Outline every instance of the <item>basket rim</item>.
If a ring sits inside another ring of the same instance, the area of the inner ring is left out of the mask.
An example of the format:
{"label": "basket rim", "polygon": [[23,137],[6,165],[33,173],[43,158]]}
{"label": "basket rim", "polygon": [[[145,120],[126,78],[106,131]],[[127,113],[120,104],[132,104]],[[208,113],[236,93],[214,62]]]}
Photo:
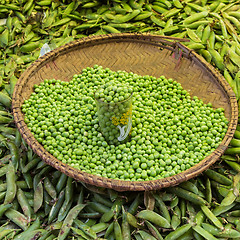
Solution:
{"label": "basket rim", "polygon": [[[23,72],[14,88],[12,103],[12,109],[15,123],[21,135],[26,142],[41,159],[53,167],[71,177],[75,178],[76,180],[100,187],[111,188],[118,191],[147,191],[160,189],[176,185],[200,174],[218,160],[227,148],[235,132],[238,120],[238,107],[235,95],[232,89],[223,76],[210,64],[202,57],[187,47],[180,43],[181,39],[172,37],[168,37],[150,34],[122,33],[118,33],[116,34],[110,34],[95,36],[90,36],[70,42],[47,53],[35,61]],[[28,128],[24,121],[23,115],[19,99],[19,94],[22,90],[22,85],[25,80],[29,79],[34,72],[43,65],[61,55],[73,50],[77,47],[86,47],[90,44],[92,45],[105,43],[107,40],[114,41],[120,41],[141,42],[162,47],[166,43],[170,45],[165,47],[167,49],[173,51],[181,49],[186,57],[197,62],[216,79],[226,93],[229,98],[229,103],[231,107],[231,117],[226,135],[225,136],[219,146],[209,155],[197,164],[190,168],[178,174],[165,178],[148,181],[130,181],[113,179],[102,177],[84,172],[65,164],[46,151],[43,147],[34,137]]]}

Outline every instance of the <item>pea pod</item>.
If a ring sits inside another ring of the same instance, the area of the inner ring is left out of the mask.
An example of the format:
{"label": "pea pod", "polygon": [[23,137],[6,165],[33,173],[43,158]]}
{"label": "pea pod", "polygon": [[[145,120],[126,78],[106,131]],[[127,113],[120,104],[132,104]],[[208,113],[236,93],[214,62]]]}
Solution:
{"label": "pea pod", "polygon": [[[38,235],[37,233],[42,233],[40,232],[42,231],[44,230],[42,228],[41,230],[41,231],[40,231],[39,232],[40,224],[40,219],[38,218],[27,228],[28,229],[18,235],[13,239],[17,240],[26,239],[29,237],[30,240],[30,238],[29,234],[33,234],[33,236]],[[33,233],[31,232],[36,231]]]}
{"label": "pea pod", "polygon": [[131,235],[130,226],[127,220],[127,216],[124,208],[122,205],[122,220],[121,229],[123,237],[124,240],[131,240]]}
{"label": "pea pod", "polygon": [[100,221],[101,222],[108,222],[114,217],[112,216],[117,216],[119,213],[121,209],[123,202],[123,200],[119,198],[118,199],[117,198],[109,211],[104,213],[101,218]]}
{"label": "pea pod", "polygon": [[152,22],[153,22],[157,25],[161,27],[165,27],[166,24],[165,21],[162,20],[153,15],[150,17],[150,18]]}
{"label": "pea pod", "polygon": [[101,222],[103,223],[98,223],[94,225],[91,227],[94,232],[98,233],[103,231],[106,230],[109,225],[110,224],[105,223]]}
{"label": "pea pod", "polygon": [[120,33],[120,31],[113,27],[109,25],[102,25],[102,27],[101,25],[102,29],[110,33]]}
{"label": "pea pod", "polygon": [[62,190],[59,194],[57,201],[55,202],[50,211],[48,217],[48,224],[52,222],[57,215],[59,211],[59,210],[61,207],[64,200],[65,194],[64,195],[65,191],[66,190]]}
{"label": "pea pod", "polygon": [[167,191],[175,194],[180,197],[193,203],[199,205],[208,205],[208,203],[204,199],[193,193],[179,187],[176,187],[172,188],[168,188]]}
{"label": "pea pod", "polygon": [[23,53],[31,52],[36,49],[40,47],[40,42],[38,41],[36,42],[31,42],[27,43],[20,47],[20,51]]}
{"label": "pea pod", "polygon": [[172,1],[174,6],[177,8],[183,8],[183,6],[181,2],[182,1],[176,0],[174,0]]}
{"label": "pea pod", "polygon": [[80,230],[82,230],[87,236],[91,238],[96,239],[97,237],[96,233],[90,228],[92,227],[90,227],[84,223],[77,219],[75,219],[74,222]]}
{"label": "pea pod", "polygon": [[4,204],[4,203],[0,205],[0,217],[2,217],[5,211],[6,211],[13,206],[11,205],[13,204]]}
{"label": "pea pod", "polygon": [[27,198],[26,197],[24,193],[21,189],[22,188],[18,188],[17,193],[17,198],[20,205],[25,216],[28,217],[28,218],[30,221],[33,211],[29,203]]}
{"label": "pea pod", "polygon": [[158,230],[153,224],[146,220],[145,219],[146,226],[147,224],[148,229],[153,236],[158,240],[163,240],[163,238],[159,231]]}
{"label": "pea pod", "polygon": [[203,211],[207,218],[209,218],[210,221],[216,226],[221,229],[223,229],[223,225],[222,224],[218,219],[213,213],[207,206],[201,206],[202,211]]}
{"label": "pea pod", "polygon": [[152,5],[152,9],[158,13],[162,14],[168,11],[168,10],[157,5]]}
{"label": "pea pod", "polygon": [[1,92],[0,93],[0,103],[1,103],[7,107],[10,108],[11,106],[11,98],[5,94]]}
{"label": "pea pod", "polygon": [[197,225],[193,227],[193,230],[200,234],[202,236],[206,239],[211,240],[217,240],[217,238],[216,238],[210,233],[198,225]]}
{"label": "pea pod", "polygon": [[169,228],[170,228],[170,223],[163,217],[153,211],[149,210],[144,210],[140,211],[137,215],[138,218],[142,219],[147,220],[155,224],[160,227]]}
{"label": "pea pod", "polygon": [[140,13],[140,10],[136,9],[137,10],[133,10],[132,12],[122,16],[123,17],[118,17],[113,19],[112,22],[115,23],[124,23],[129,21],[135,17]]}
{"label": "pea pod", "polygon": [[15,169],[11,161],[10,161],[8,166],[8,170],[6,175],[7,189],[5,197],[4,204],[6,204],[10,203],[14,200],[17,190],[16,180]]}
{"label": "pea pod", "polygon": [[54,199],[56,198],[57,194],[57,193],[54,186],[53,186],[48,177],[45,177],[44,182],[44,188],[50,196]]}
{"label": "pea pod", "polygon": [[192,227],[191,224],[185,224],[178,228],[174,231],[168,234],[165,238],[165,240],[174,240],[180,237],[184,234]]}
{"label": "pea pod", "polygon": [[154,194],[153,193],[154,198],[155,198],[158,205],[160,209],[160,211],[162,215],[169,223],[171,222],[171,218],[167,207],[160,197],[158,196],[160,195]]}
{"label": "pea pod", "polygon": [[209,62],[210,63],[212,59],[212,55],[210,54],[208,50],[204,49],[200,49],[199,52],[205,59],[205,61],[206,59],[208,63]]}
{"label": "pea pod", "polygon": [[131,214],[135,214],[137,210],[137,209],[139,206],[139,205],[141,202],[140,194],[139,193],[131,204],[128,209],[128,212]]}
{"label": "pea pod", "polygon": [[233,229],[225,229],[222,231],[219,229],[209,224],[205,223],[202,224],[203,229],[204,229],[213,235],[218,237],[231,238],[239,238],[240,236],[240,232],[237,231]]}
{"label": "pea pod", "polygon": [[211,48],[208,48],[209,53],[212,55],[212,59],[215,64],[220,70],[224,71],[225,67],[223,60],[223,59],[219,53],[215,50]]}
{"label": "pea pod", "polygon": [[17,225],[24,230],[28,229],[27,228],[28,222],[27,216],[26,218],[24,215],[17,211],[11,208],[10,208],[4,213],[5,215],[5,216]]}
{"label": "pea pod", "polygon": [[163,13],[162,15],[164,19],[167,19],[176,15],[182,10],[177,8],[172,8],[172,9],[168,11]]}
{"label": "pea pod", "polygon": [[58,235],[58,239],[61,240],[65,239],[67,236],[70,230],[69,226],[70,227],[71,227],[74,220],[82,209],[87,205],[84,204],[79,204],[77,205],[71,209],[63,222],[62,226]]}
{"label": "pea pod", "polygon": [[207,11],[202,11],[204,12],[196,13],[190,16],[185,19],[184,18],[183,24],[186,25],[194,22],[203,18],[207,17],[209,12]]}
{"label": "pea pod", "polygon": [[210,169],[207,170],[203,173],[205,174],[211,179],[212,179],[221,184],[227,185],[228,186],[232,184],[232,180],[231,180],[225,176],[217,172]]}

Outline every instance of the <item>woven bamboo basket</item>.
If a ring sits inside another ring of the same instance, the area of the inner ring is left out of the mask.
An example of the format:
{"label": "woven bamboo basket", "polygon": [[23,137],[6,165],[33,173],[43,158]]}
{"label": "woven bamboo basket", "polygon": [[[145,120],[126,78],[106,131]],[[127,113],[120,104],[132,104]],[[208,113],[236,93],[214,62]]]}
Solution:
{"label": "woven bamboo basket", "polygon": [[[86,184],[93,185],[99,187],[110,188],[119,191],[144,191],[155,190],[175,185],[192,178],[198,175],[208,168],[221,157],[232,139],[237,124],[238,116],[238,111],[237,102],[234,93],[226,81],[220,73],[200,56],[180,43],[180,39],[162,36],[124,33],[89,37],[77,40],[67,44],[48,53],[38,59],[23,73],[14,89],[12,105],[13,113],[16,125],[25,141],[42,160],[53,167],[71,177]],[[24,116],[20,109],[25,99],[28,99],[32,93],[34,84],[38,84],[46,79],[59,79],[65,81],[71,80],[74,74],[80,73],[82,69],[97,64],[115,71],[120,70],[130,71],[141,75],[151,75],[157,77],[164,75],[168,78],[172,78],[181,83],[184,89],[188,90],[191,96],[197,96],[202,99],[205,103],[211,102],[215,108],[221,107],[225,109],[225,114],[229,122],[228,130],[223,140],[216,150],[196,165],[181,173],[167,178],[151,181],[128,181],[109,179],[86,173],[78,170],[63,163],[54,157],[44,149],[42,145],[36,140],[24,122]]]}

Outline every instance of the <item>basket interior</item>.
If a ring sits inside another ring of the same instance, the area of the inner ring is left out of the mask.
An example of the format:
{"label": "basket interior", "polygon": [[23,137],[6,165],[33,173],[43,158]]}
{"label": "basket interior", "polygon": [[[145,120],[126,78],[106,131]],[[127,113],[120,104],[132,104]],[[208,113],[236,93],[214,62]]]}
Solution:
{"label": "basket interior", "polygon": [[[232,138],[237,122],[237,103],[233,92],[222,76],[200,57],[186,48],[182,46],[184,50],[181,58],[178,51],[172,51],[164,47],[160,42],[150,41],[136,37],[130,35],[130,37],[116,36],[83,39],[54,50],[40,58],[28,69],[24,72],[16,86],[13,97],[13,111],[16,123],[23,137],[34,150],[41,157],[49,164],[70,176],[87,183],[102,187],[107,187],[121,191],[132,190],[130,191],[152,190],[170,186],[179,183],[197,175],[214,163],[223,153]],[[202,99],[205,103],[211,102],[214,108],[221,107],[225,109],[225,115],[230,122],[228,132],[221,145],[216,151],[201,162],[193,167],[177,175],[164,179],[142,182],[134,182],[106,179],[89,174],[85,174],[62,163],[45,151],[42,147],[35,139],[27,128],[23,120],[23,115],[21,112],[21,106],[24,100],[29,98],[33,90],[34,84],[38,84],[46,79],[59,79],[65,81],[71,80],[74,74],[80,73],[83,68],[91,67],[95,64],[97,64],[115,71],[122,70],[142,75],[151,75],[157,77],[163,75],[168,78],[172,78],[182,84],[183,88],[187,90],[191,96],[197,96]]]}

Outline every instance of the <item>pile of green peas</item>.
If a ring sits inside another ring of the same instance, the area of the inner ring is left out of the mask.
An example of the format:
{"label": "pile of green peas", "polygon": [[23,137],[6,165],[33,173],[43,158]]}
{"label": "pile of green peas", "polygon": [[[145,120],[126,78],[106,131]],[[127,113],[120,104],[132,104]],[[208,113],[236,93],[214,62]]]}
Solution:
{"label": "pile of green peas", "polygon": [[[120,71],[112,71],[108,68],[96,65],[83,69],[81,74],[76,74],[70,82],[64,82],[59,80],[51,79],[34,86],[35,90],[22,106],[22,111],[25,115],[25,122],[39,143],[50,153],[60,161],[82,171],[107,178],[134,181],[143,181],[159,179],[171,176],[190,168],[202,160],[217,148],[225,135],[228,127],[228,121],[225,116],[223,108],[213,109],[211,103],[205,104],[197,97],[191,98],[188,92],[182,88],[181,84],[171,78],[167,79],[163,75],[158,78],[149,75],[141,76],[130,72]],[[117,145],[109,144],[105,139],[100,131],[94,96],[97,89],[112,80],[132,86],[133,90],[133,109],[131,138],[128,142]]]}
{"label": "pile of green peas", "polygon": [[95,98],[100,101],[103,102],[111,104],[122,102],[128,99],[131,95],[133,91],[131,87],[127,85],[123,85],[120,83],[113,80],[108,82],[107,82],[98,89],[95,93]]}

